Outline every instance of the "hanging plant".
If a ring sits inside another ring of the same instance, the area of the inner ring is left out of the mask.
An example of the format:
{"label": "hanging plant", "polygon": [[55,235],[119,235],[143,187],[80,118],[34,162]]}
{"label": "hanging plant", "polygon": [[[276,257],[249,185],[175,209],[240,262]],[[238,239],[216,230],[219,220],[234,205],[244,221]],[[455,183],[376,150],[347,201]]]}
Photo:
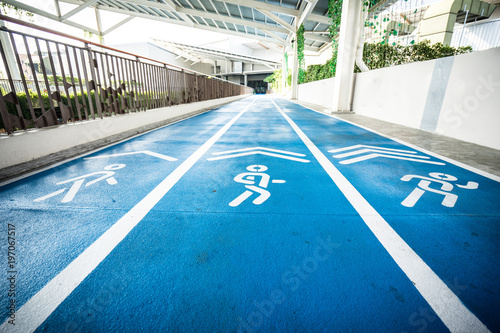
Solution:
{"label": "hanging plant", "polygon": [[298,66],[299,70],[298,77],[298,82],[299,84],[304,82],[305,74],[305,69],[304,48],[304,29],[305,31],[303,24],[302,24],[297,31],[297,46]]}
{"label": "hanging plant", "polygon": [[23,19],[23,15],[27,17],[29,21],[33,22],[33,18],[34,14],[31,12],[5,2],[0,2],[1,12],[3,12],[3,14],[8,15],[12,12],[10,11],[15,11],[16,15],[21,19]]}
{"label": "hanging plant", "polygon": [[340,29],[342,9],[342,0],[328,0],[328,15],[331,20],[329,28],[328,27],[330,37],[332,40],[332,58],[328,63],[331,76],[335,76],[335,72],[337,60],[338,50],[338,46],[337,42],[338,32]]}

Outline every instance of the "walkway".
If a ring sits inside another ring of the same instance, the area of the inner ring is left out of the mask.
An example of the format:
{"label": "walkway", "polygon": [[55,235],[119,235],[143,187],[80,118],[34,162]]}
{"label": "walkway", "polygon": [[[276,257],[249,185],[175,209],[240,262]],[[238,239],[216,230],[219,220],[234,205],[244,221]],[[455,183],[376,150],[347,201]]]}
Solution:
{"label": "walkway", "polygon": [[317,113],[289,101],[264,97],[251,97],[162,128],[65,163],[0,188],[1,214],[4,224],[4,277],[0,283],[0,290],[14,289],[14,293],[0,292],[4,321],[0,331],[29,332],[171,331],[176,332],[425,332],[475,332],[500,331],[500,205],[500,178],[463,165],[414,146],[397,142],[331,116]]}

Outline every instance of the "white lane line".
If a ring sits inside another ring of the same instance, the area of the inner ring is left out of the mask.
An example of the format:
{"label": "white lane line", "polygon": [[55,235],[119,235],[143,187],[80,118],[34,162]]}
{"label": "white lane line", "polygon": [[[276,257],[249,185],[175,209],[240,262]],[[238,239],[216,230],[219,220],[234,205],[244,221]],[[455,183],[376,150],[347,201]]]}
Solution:
{"label": "white lane line", "polygon": [[52,313],[73,291],[107,256],[169,191],[181,178],[211,147],[249,108],[255,101],[254,99],[247,107],[233,118],[212,137],[207,141],[179,166],[145,197],[91,245],[19,309],[16,313],[18,320],[15,326],[8,323],[8,318],[0,327],[0,332],[13,332],[26,333],[35,331]]}
{"label": "white lane line", "polygon": [[164,160],[171,161],[177,161],[177,158],[175,158],[165,155],[159,153],[153,152],[146,150],[142,151],[132,152],[121,153],[106,155],[102,155],[84,158],[84,160],[98,159],[112,157],[123,156],[139,154],[144,154],[159,158]]}
{"label": "white lane line", "polygon": [[323,115],[352,125],[389,139],[399,143],[410,148],[417,150],[426,154],[437,158],[454,165],[490,179],[495,181],[500,182],[500,176],[495,175],[490,173],[471,166],[439,154],[420,147],[402,140],[377,131],[356,123],[343,119],[333,115],[306,107],[296,102],[290,101],[307,109]]}
{"label": "white lane line", "polygon": [[420,293],[451,332],[489,332],[488,328],[473,314],[465,306],[460,300],[432,270],[391,227],[384,219],[366,200],[302,131],[281,109],[276,103],[272,100],[277,109],[288,122],[321,165],[348,200],[380,242],[402,270],[413,283]]}

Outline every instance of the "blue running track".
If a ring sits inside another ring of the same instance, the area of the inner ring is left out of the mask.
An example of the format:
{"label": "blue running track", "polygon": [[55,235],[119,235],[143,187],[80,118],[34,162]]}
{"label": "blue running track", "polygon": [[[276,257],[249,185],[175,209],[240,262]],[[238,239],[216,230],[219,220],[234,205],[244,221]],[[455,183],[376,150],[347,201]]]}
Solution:
{"label": "blue running track", "polygon": [[[437,155],[327,115],[317,113],[286,100],[262,96],[247,98],[89,154],[0,187],[2,226],[3,277],[0,283],[0,300],[3,322],[0,332],[449,332],[500,332],[500,179]],[[9,245],[7,235],[10,229],[15,251],[8,260]]]}

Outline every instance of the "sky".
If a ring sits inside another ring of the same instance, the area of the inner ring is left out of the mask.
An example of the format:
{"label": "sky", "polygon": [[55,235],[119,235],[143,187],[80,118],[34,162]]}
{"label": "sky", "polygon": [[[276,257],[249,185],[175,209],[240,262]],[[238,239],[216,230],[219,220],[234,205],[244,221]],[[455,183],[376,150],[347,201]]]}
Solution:
{"label": "sky", "polygon": [[[136,17],[124,25],[104,36],[104,44],[108,45],[112,45],[145,41],[149,38],[153,38],[194,45],[201,45],[221,40],[226,39],[227,35],[204,30],[191,28],[167,23],[139,18]],[[67,25],[41,16],[35,15],[33,19],[33,23],[55,30],[62,31],[75,37],[84,38],[86,34],[81,30]],[[70,18],[70,20],[97,30],[96,16],[93,8],[86,8],[86,9]],[[101,10],[101,19],[104,31],[127,17],[127,16],[107,11]],[[56,11],[54,1],[50,0],[21,0],[24,3],[55,15]],[[60,2],[62,16],[77,6]],[[27,30],[16,25],[7,25],[15,30],[27,32]],[[92,41],[99,42],[98,37],[93,37]],[[18,18],[14,12],[8,15]],[[241,38],[242,42],[248,42],[248,39]],[[27,20],[25,15],[22,20]]]}

